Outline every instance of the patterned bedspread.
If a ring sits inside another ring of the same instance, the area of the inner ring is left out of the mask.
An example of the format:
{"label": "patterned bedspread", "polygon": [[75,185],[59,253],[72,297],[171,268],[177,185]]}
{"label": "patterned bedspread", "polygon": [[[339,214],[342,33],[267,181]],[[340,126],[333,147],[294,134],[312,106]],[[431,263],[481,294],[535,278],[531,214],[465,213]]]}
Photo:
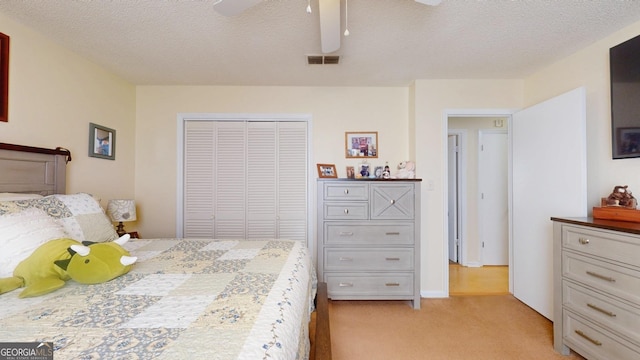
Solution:
{"label": "patterned bedspread", "polygon": [[41,297],[21,299],[17,297],[21,289],[0,296],[0,342],[53,342],[55,359],[307,359],[309,351],[308,323],[315,293],[315,272],[306,247],[299,242],[284,240],[253,241],[184,239],[132,240],[124,246],[139,259],[130,272],[109,282],[96,285],[83,285],[70,281],[61,289]]}

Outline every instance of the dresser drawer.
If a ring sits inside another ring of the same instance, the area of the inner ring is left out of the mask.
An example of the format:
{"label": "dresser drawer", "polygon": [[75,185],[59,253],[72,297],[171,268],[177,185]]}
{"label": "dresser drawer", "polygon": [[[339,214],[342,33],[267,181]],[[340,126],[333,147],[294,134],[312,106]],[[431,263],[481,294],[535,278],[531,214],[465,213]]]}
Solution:
{"label": "dresser drawer", "polygon": [[629,234],[620,235],[613,232],[595,230],[579,227],[563,226],[563,246],[568,249],[599,257],[622,262],[628,264],[637,264],[640,257],[640,238]]}
{"label": "dresser drawer", "polygon": [[369,207],[368,203],[362,202],[329,202],[324,204],[323,208],[325,220],[345,220],[349,219],[354,220],[366,220],[368,216]]}
{"label": "dresser drawer", "polygon": [[573,280],[593,287],[604,292],[608,292],[615,296],[640,304],[640,272],[629,268],[594,259],[574,253],[565,251],[562,256],[562,273],[565,277]]}
{"label": "dresser drawer", "polygon": [[386,222],[385,223],[371,222],[365,225],[352,225],[348,223],[340,222],[325,222],[324,244],[331,245],[408,245],[414,244],[414,227],[413,223],[399,224],[396,222],[392,223]]}
{"label": "dresser drawer", "polygon": [[568,281],[563,281],[563,287],[564,307],[571,310],[610,328],[614,331],[622,334],[640,343],[640,308],[631,306],[604,295]]}
{"label": "dresser drawer", "polygon": [[353,200],[366,201],[369,197],[369,183],[359,183],[351,181],[347,182],[324,182],[324,200],[332,201],[336,200],[340,201],[343,200]]}
{"label": "dresser drawer", "polygon": [[359,271],[363,270],[378,271],[411,271],[414,267],[414,253],[413,248],[397,249],[356,249],[334,248],[325,248],[324,265],[325,271]]}
{"label": "dresser drawer", "polygon": [[345,298],[363,296],[370,298],[396,296],[412,296],[414,293],[414,279],[413,274],[402,273],[398,274],[391,273],[375,274],[324,273],[324,280],[327,284],[329,297],[334,298],[343,297]]}
{"label": "dresser drawer", "polygon": [[401,184],[391,183],[389,184],[375,184],[371,185],[371,220],[410,220],[414,219],[415,207],[414,184]]}
{"label": "dresser drawer", "polygon": [[563,338],[568,344],[572,348],[582,355],[588,358],[598,359],[635,360],[640,359],[640,348],[632,343],[620,338],[603,328],[580,317],[569,311],[563,310]]}

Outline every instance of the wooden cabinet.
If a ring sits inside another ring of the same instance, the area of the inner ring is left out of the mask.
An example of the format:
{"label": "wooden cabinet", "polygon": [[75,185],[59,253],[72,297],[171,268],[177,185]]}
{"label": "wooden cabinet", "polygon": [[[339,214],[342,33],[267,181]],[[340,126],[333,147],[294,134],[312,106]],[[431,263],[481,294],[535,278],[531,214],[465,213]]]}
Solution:
{"label": "wooden cabinet", "polygon": [[329,297],[333,299],[346,300],[412,300],[414,308],[419,309],[420,303],[420,180],[358,180],[320,179],[317,186],[318,192],[318,277],[327,284]]}
{"label": "wooden cabinet", "polygon": [[552,218],[554,222],[554,346],[557,351],[566,355],[571,349],[588,359],[640,359],[640,224],[605,220]]}

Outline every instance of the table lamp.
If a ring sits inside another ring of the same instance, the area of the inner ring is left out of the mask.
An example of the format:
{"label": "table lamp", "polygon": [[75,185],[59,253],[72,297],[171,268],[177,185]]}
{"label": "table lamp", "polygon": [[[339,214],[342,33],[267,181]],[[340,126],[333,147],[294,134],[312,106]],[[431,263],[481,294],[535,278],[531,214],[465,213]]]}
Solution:
{"label": "table lamp", "polygon": [[107,208],[107,213],[113,222],[117,222],[119,223],[116,229],[118,236],[123,236],[126,232],[124,229],[123,221],[124,222],[136,221],[136,209],[134,200],[126,199],[117,199],[113,200],[109,200]]}

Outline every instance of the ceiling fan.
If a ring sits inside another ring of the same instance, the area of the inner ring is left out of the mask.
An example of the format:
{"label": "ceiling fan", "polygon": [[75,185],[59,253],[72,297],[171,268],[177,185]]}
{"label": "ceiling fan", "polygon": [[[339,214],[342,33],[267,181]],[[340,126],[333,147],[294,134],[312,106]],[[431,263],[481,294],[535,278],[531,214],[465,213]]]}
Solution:
{"label": "ceiling fan", "polygon": [[[340,4],[341,0],[318,0],[321,34],[321,47],[323,53],[330,53],[336,51],[340,48],[340,20],[341,16],[340,9]],[[225,16],[234,16],[259,3],[267,0],[218,0],[213,4],[214,10]],[[416,2],[431,6],[436,6],[440,4],[442,0],[415,0]]]}

